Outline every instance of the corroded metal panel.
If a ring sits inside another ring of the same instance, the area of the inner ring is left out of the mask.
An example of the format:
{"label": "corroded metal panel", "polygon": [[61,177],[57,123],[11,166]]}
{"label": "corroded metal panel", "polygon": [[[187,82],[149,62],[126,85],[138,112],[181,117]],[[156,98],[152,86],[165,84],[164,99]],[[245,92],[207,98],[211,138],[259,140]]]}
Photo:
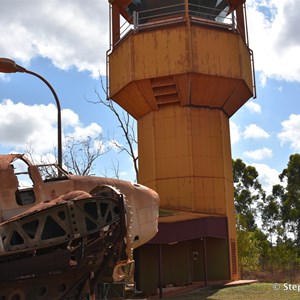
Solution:
{"label": "corroded metal panel", "polygon": [[[128,7],[133,19],[128,19],[132,29],[127,35],[119,36],[119,40],[113,43],[109,53],[109,96],[138,120],[139,162],[139,181],[156,189],[160,195],[163,208],[227,217],[228,239],[235,240],[235,223],[229,125],[229,118],[251,97],[255,95],[253,56],[248,44],[244,0],[213,1],[173,0],[163,2],[148,0],[143,1],[132,1]],[[126,67],[122,73],[118,68],[120,64]],[[228,250],[229,256],[234,255],[228,245]],[[188,236],[189,228],[184,231]],[[237,274],[231,277],[236,278]]]}
{"label": "corroded metal panel", "polygon": [[[132,250],[153,238],[157,231],[157,225],[159,198],[155,192],[141,185],[115,179],[86,176],[77,176],[69,174],[61,169],[59,173],[56,165],[45,165],[37,166],[33,165],[22,155],[0,155],[0,176],[2,180],[0,199],[0,298],[29,300],[36,299],[85,299],[91,295],[97,294],[97,286],[102,282],[110,282],[123,280],[125,275],[122,268],[126,267],[131,277],[133,262]],[[31,187],[21,188],[18,183],[25,175],[31,183]],[[24,163],[23,170],[17,171],[20,162]]]}
{"label": "corroded metal panel", "polygon": [[[136,118],[139,119],[150,111],[156,110],[159,105],[166,103],[178,102],[182,105],[192,105],[215,108],[224,109],[229,116],[235,113],[252,95],[252,70],[249,50],[242,37],[232,31],[213,29],[202,26],[192,25],[188,31],[185,24],[178,26],[131,34],[120,43],[109,56],[110,92],[109,96]],[[173,76],[173,86],[176,92],[172,92],[172,84],[166,84],[164,80]],[[158,87],[166,101],[160,102]],[[124,67],[125,72],[120,72],[119,65]],[[139,81],[148,83],[139,87]],[[235,101],[237,96],[240,101]],[[156,99],[156,105],[152,102]]]}
{"label": "corroded metal panel", "polygon": [[159,222],[159,232],[153,239],[149,241],[149,244],[169,244],[177,242],[192,240],[198,239],[202,237],[208,236],[226,239],[228,235],[227,230],[227,217],[219,217],[201,216],[189,220],[181,221],[176,221],[176,215],[174,215],[174,221],[167,223],[163,222],[164,217],[160,217],[161,222]]}

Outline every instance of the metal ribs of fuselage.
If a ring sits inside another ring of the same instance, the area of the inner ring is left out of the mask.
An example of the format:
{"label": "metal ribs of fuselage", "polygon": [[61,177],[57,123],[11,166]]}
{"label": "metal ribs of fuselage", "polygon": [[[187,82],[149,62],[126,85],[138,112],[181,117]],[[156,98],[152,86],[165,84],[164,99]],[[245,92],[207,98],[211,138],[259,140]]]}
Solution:
{"label": "metal ribs of fuselage", "polygon": [[0,233],[2,242],[0,256],[0,299],[11,299],[15,292],[19,299],[79,299],[87,290],[87,286],[92,290],[95,285],[103,279],[110,280],[114,266],[117,262],[128,259],[126,251],[125,239],[126,235],[125,212],[123,195],[110,187],[106,187],[104,192],[90,198],[68,201],[43,210],[26,215],[0,225]]}
{"label": "metal ribs of fuselage", "polygon": [[29,215],[20,218],[16,220],[5,222],[0,228],[0,234],[2,241],[2,246],[0,250],[0,255],[9,254],[16,252],[40,249],[40,248],[58,245],[81,237],[87,236],[115,222],[119,217],[119,209],[118,202],[114,199],[99,197],[93,197],[91,198],[69,201]]}

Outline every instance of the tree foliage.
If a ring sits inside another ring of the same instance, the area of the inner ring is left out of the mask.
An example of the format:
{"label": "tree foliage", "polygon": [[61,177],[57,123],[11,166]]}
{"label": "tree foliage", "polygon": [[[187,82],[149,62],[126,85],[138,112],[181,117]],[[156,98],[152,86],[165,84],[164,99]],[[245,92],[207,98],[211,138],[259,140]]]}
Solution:
{"label": "tree foliage", "polygon": [[251,166],[247,166],[241,159],[233,160],[233,176],[234,188],[235,208],[237,216],[237,224],[240,229],[246,229],[252,231],[254,231],[257,226],[256,224],[257,208],[260,200],[265,198],[265,194],[258,180],[258,173],[255,168]]}
{"label": "tree foliage", "polygon": [[[291,156],[286,168],[282,172],[279,177],[283,183],[273,186],[271,194],[266,196],[258,179],[259,175],[253,166],[247,166],[242,160],[238,159],[233,161],[233,171],[235,204],[237,219],[237,239],[238,243],[240,271],[242,276],[258,271],[263,272],[269,272],[276,281],[283,280],[288,280],[291,282],[296,279],[300,263],[300,166],[300,154],[295,154]],[[255,262],[259,268],[255,268]]]}
{"label": "tree foliage", "polygon": [[272,190],[272,194],[267,196],[261,208],[262,224],[263,229],[267,231],[268,234],[272,244],[275,240],[274,239],[280,230],[281,224],[280,205],[280,201],[283,190],[282,186],[280,185],[275,185]]}
{"label": "tree foliage", "polygon": [[281,198],[282,212],[281,210],[283,224],[286,230],[295,234],[298,247],[300,247],[300,154],[295,154],[290,156],[289,161],[287,166],[279,176],[282,181],[286,181],[286,186],[284,190],[280,193]]}
{"label": "tree foliage", "polygon": [[243,278],[248,274],[258,270],[259,268],[260,253],[259,250],[259,242],[256,238],[253,232],[245,230],[238,230],[237,232],[238,246],[239,262],[240,272],[241,278]]}

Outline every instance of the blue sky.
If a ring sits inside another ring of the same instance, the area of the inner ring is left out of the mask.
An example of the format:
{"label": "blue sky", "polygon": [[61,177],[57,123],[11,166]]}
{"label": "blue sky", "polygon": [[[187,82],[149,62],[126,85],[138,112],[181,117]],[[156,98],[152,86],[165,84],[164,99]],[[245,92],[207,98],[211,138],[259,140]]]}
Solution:
{"label": "blue sky", "polygon": [[[48,80],[55,89],[61,102],[64,134],[76,136],[95,136],[99,134],[112,137],[123,143],[116,121],[103,106],[90,104],[85,99],[96,100],[95,88],[101,92],[100,75],[105,76],[105,55],[109,47],[108,34],[108,0],[0,0],[0,57],[10,58],[28,69],[40,74]],[[290,155],[300,151],[300,107],[299,103],[300,81],[300,42],[297,0],[247,0],[247,11],[250,47],[254,52],[256,73],[257,99],[252,99],[231,118],[232,158],[241,158],[247,163],[256,166],[265,189],[270,190],[271,185],[278,182],[278,175],[286,166]],[[51,152],[56,142],[56,109],[54,100],[48,88],[39,80],[27,74],[16,74],[6,75],[0,74],[0,153],[7,153],[13,151],[23,152],[26,145],[33,144],[36,154]],[[123,179],[132,180],[133,176],[129,158],[113,149],[109,154],[102,157],[93,172],[97,174],[112,174],[110,170],[113,162],[119,161]]]}

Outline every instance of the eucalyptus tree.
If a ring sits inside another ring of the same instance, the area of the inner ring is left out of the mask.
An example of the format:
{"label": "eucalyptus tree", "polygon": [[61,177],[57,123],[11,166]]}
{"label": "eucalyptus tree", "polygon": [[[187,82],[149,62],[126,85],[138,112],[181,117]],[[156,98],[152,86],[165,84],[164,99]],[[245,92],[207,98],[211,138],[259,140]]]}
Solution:
{"label": "eucalyptus tree", "polygon": [[281,199],[281,212],[282,222],[284,226],[286,231],[291,233],[295,235],[295,240],[299,250],[300,255],[300,154],[294,154],[289,157],[289,161],[286,168],[282,172],[279,177],[284,183],[285,181],[286,186],[282,192]]}
{"label": "eucalyptus tree", "polygon": [[250,231],[254,231],[257,227],[256,218],[258,209],[260,208],[260,203],[264,200],[265,196],[265,192],[263,190],[258,178],[259,175],[256,169],[252,166],[247,166],[241,159],[233,160],[233,174],[234,190],[235,208],[237,216],[237,225],[238,229],[244,229]]}

